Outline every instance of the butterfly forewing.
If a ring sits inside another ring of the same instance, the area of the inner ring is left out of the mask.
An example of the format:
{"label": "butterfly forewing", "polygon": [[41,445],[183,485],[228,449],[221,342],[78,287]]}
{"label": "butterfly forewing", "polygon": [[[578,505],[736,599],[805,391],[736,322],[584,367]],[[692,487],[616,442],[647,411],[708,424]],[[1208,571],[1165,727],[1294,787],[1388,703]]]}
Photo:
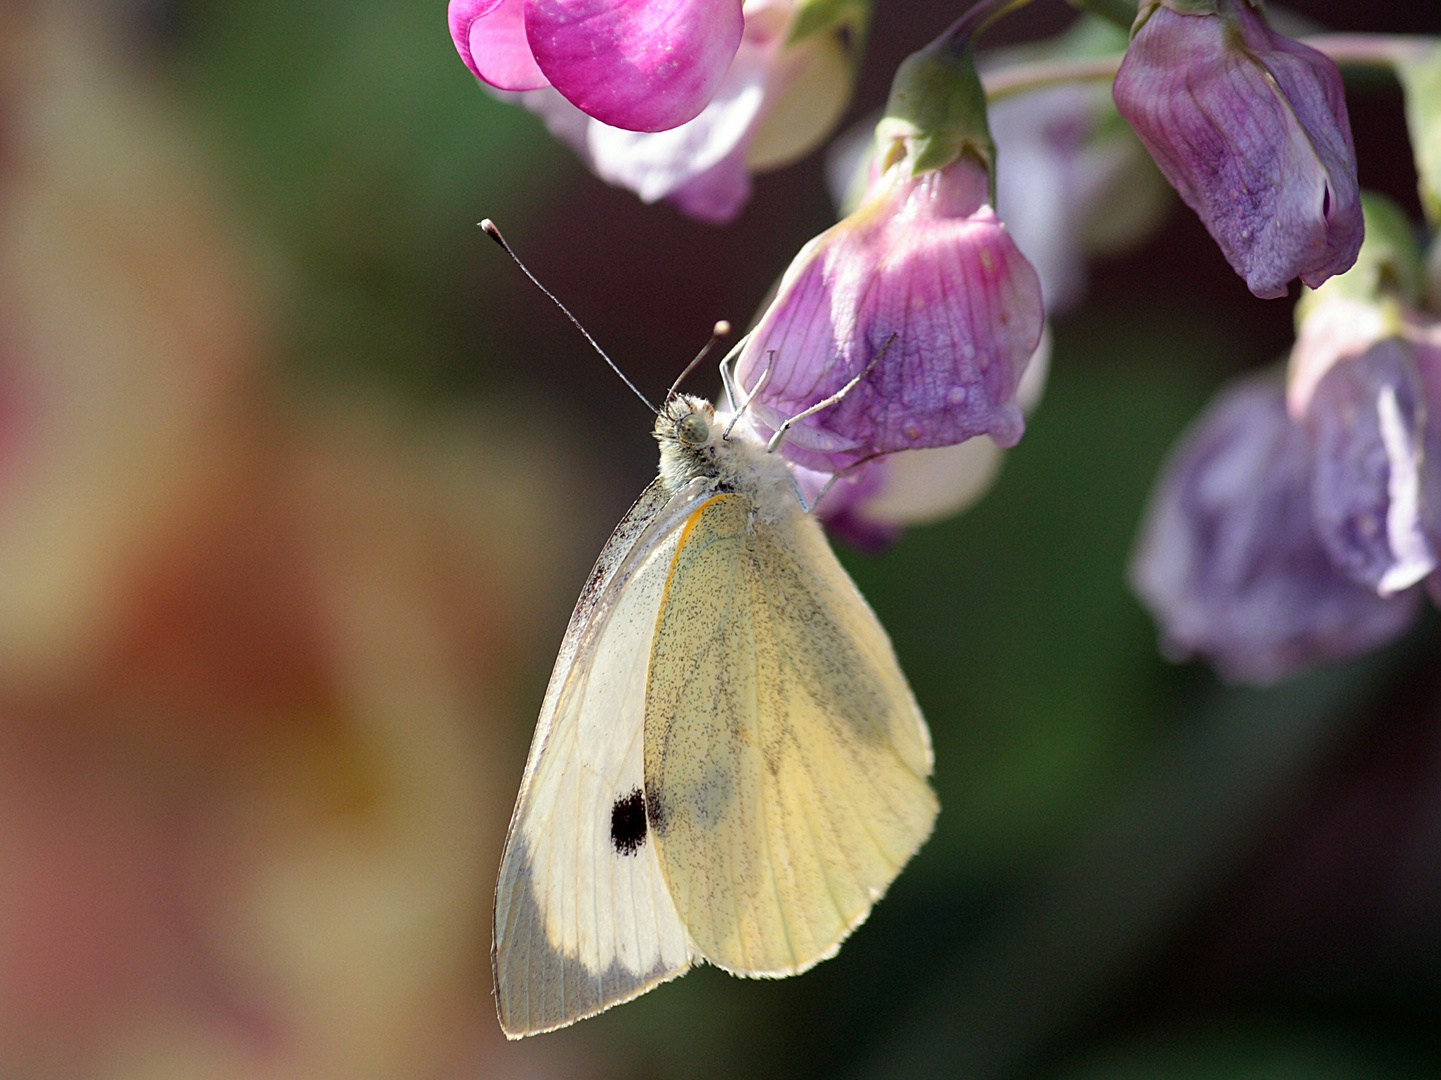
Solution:
{"label": "butterfly forewing", "polygon": [[757,517],[749,497],[723,492],[696,508],[679,539],[661,605],[650,658],[645,723],[645,787],[656,851],[676,910],[700,955],[734,972],[753,975],[790,975],[832,955],[930,832],[938,804],[927,782],[932,757],[926,728],[880,624],[839,564],[814,521],[797,511],[772,522]]}
{"label": "butterfly forewing", "polygon": [[553,1029],[628,999],[685,970],[692,963],[688,936],[668,892],[647,827],[643,790],[643,717],[646,676],[657,615],[683,523],[696,496],[691,489],[671,497],[658,482],[650,487],[616,529],[593,570],[572,617],[547,692],[503,856],[496,892],[493,958],[498,1009],[503,1029],[512,1037]]}

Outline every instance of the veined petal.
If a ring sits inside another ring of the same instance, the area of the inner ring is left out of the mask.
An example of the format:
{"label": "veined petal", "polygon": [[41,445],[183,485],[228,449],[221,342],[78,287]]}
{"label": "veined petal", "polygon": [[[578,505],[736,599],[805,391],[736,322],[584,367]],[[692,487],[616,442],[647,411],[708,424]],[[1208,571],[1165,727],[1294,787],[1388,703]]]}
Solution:
{"label": "veined petal", "polygon": [[1043,322],[1038,279],[986,201],[986,171],[967,155],[947,167],[912,178],[890,169],[861,208],[804,247],[785,275],[776,298],[748,340],[736,370],[742,387],[754,387],[766,367],[772,368],[751,408],[759,424],[771,429],[835,393],[881,357],[844,399],[791,427],[782,451],[797,464],[832,472],[875,454],[953,444],[986,433],[1002,446],[1015,445],[1025,426],[1015,395],[1018,382],[1040,338]]}
{"label": "veined petal", "polygon": [[731,63],[741,39],[743,24],[741,0],[527,0],[526,33],[537,63],[556,89],[584,112],[605,124],[634,131],[663,131],[696,117],[715,94]]}
{"label": "veined petal", "polygon": [[516,91],[537,89],[548,85],[548,80],[536,63],[526,36],[524,17],[525,0],[452,0],[448,12],[449,25],[454,43],[464,63],[479,78],[498,89]]}
{"label": "veined petal", "polygon": [[1386,599],[1339,572],[1316,534],[1313,515],[1311,446],[1304,429],[1287,416],[1283,380],[1269,374],[1239,380],[1222,389],[1172,452],[1155,486],[1130,568],[1131,584],[1158,622],[1165,650],[1175,659],[1202,655],[1228,680],[1261,684],[1279,681],[1312,664],[1347,657],[1382,644],[1405,630],[1417,612],[1416,590]]}
{"label": "veined petal", "polygon": [[1434,570],[1437,560],[1425,530],[1424,456],[1422,445],[1426,420],[1426,399],[1410,346],[1399,338],[1387,338],[1357,357],[1337,363],[1318,383],[1305,418],[1312,436],[1315,462],[1311,489],[1318,536],[1336,568],[1384,597],[1405,590]]}
{"label": "veined petal", "polygon": [[[864,462],[840,475],[814,510],[830,532],[865,550],[881,549],[897,539],[905,527],[933,523],[959,514],[984,496],[997,479],[1006,453],[984,434],[950,446],[901,451]],[[1015,395],[1018,403],[1027,414],[1038,404],[1048,375],[1051,337],[1047,330],[1033,355]],[[808,501],[813,500],[831,476],[792,465]]]}
{"label": "veined petal", "polygon": [[1160,3],[1136,32],[1113,85],[1114,101],[1180,195],[1197,213],[1233,267],[1257,296],[1279,298],[1296,275],[1313,287],[1354,263],[1363,232],[1355,158],[1339,71],[1325,54],[1276,34],[1247,0],[1219,0],[1220,14],[1183,14]]}

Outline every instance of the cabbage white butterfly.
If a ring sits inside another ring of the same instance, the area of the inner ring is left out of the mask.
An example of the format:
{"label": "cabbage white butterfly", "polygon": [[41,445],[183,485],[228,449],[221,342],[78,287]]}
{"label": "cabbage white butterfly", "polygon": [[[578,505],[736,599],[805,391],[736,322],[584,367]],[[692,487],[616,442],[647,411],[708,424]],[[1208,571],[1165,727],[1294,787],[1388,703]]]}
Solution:
{"label": "cabbage white butterfly", "polygon": [[818,523],[802,506],[790,472],[775,450],[785,429],[767,444],[750,431],[727,380],[734,415],[717,414],[707,400],[671,391],[657,415],[660,473],[615,528],[582,590],[550,678],[508,833],[496,890],[492,956],[499,1023],[511,1039],[552,1030],[637,996],[704,960],[740,976],[772,977],[796,974],[833,955],[930,833],[938,805],[927,780],[933,767],[929,733],[883,628],[834,555]]}

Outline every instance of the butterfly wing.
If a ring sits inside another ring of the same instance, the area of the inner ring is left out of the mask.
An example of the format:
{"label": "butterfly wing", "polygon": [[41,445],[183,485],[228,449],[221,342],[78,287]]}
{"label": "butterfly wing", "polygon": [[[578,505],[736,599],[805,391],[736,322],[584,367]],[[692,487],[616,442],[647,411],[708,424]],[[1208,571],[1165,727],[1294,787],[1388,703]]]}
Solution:
{"label": "butterfly wing", "polygon": [[699,494],[699,484],[670,496],[658,482],[652,484],[617,526],[584,587],[565,635],[544,701],[501,862],[495,901],[493,959],[498,1014],[504,1031],[512,1038],[560,1027],[635,996],[689,968],[693,955],[683,923],[670,899],[647,829],[643,795],[643,719],[646,673],[657,614],[682,524]]}
{"label": "butterfly wing", "polygon": [[655,842],[673,903],[699,952],[708,960],[738,974],[776,976],[798,973],[835,952],[930,832],[938,806],[927,780],[933,766],[929,734],[882,627],[839,563],[814,520],[797,512],[773,524],[754,519],[750,498],[726,492],[711,497],[693,512],[679,543],[661,607],[651,655],[645,726],[645,785]]}

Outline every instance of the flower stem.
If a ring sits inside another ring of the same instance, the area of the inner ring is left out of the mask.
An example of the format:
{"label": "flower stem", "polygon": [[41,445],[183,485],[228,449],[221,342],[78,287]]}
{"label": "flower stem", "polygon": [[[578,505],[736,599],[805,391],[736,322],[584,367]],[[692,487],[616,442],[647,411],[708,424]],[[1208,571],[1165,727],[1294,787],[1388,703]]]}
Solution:
{"label": "flower stem", "polygon": [[1112,81],[1123,58],[1123,52],[1110,55],[1080,59],[1050,60],[1016,64],[983,74],[982,81],[989,102],[1027,91],[1065,83],[1088,81]]}
{"label": "flower stem", "polygon": [[1029,4],[1032,0],[979,0],[962,15],[934,42],[932,46],[951,51],[961,51],[968,47],[976,37],[1001,17]]}
{"label": "flower stem", "polygon": [[1333,33],[1308,36],[1300,40],[1324,53],[1339,64],[1393,68],[1400,62],[1418,59],[1437,44],[1438,38],[1413,35]]}
{"label": "flower stem", "polygon": [[[1080,59],[1061,59],[1019,63],[983,74],[982,80],[988,102],[1031,90],[1072,82],[1109,81],[1113,79],[1123,58],[1123,52],[1110,55]],[[1400,62],[1420,58],[1437,45],[1437,39],[1423,36],[1337,33],[1307,36],[1299,40],[1324,53],[1341,65],[1393,68]]]}

